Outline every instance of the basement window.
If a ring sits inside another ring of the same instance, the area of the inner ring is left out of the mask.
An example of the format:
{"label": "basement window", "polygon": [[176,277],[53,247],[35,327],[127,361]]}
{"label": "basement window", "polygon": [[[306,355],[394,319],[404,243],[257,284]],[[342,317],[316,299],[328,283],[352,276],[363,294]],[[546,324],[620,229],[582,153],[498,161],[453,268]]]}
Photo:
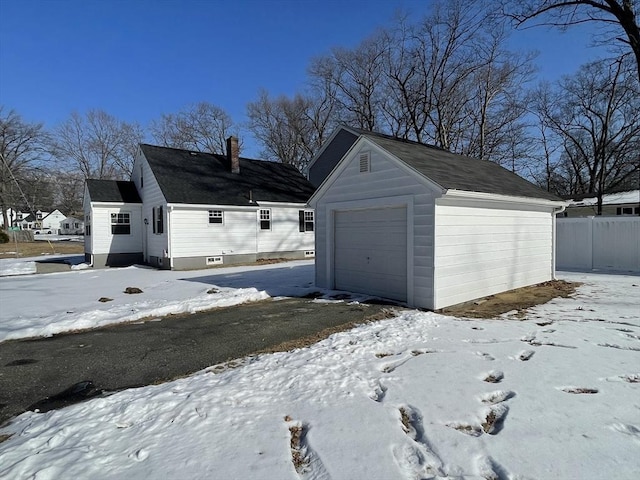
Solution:
{"label": "basement window", "polygon": [[260,229],[263,230],[270,230],[271,228],[271,211],[268,209],[260,209],[259,212]]}
{"label": "basement window", "polygon": [[360,173],[365,173],[370,172],[370,152],[362,152],[359,156],[359,169]]}
{"label": "basement window", "polygon": [[209,210],[208,213],[208,218],[209,224],[222,224],[223,222],[223,211],[221,210]]}

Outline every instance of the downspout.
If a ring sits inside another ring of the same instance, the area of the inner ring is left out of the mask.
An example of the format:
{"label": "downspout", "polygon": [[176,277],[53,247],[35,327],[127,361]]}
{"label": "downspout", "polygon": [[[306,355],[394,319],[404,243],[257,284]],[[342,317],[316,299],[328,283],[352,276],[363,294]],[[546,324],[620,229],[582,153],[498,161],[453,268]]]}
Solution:
{"label": "downspout", "polygon": [[173,205],[167,205],[167,217],[165,231],[167,235],[167,254],[169,258],[170,264],[170,270],[173,270],[174,265],[174,261],[172,253],[171,230],[171,222],[170,220],[173,209]]}
{"label": "downspout", "polygon": [[553,209],[552,212],[552,256],[551,275],[553,280],[557,280],[556,273],[556,245],[557,241],[556,236],[557,232],[556,223],[557,219],[557,215],[565,211],[567,205],[565,204],[557,209]]}

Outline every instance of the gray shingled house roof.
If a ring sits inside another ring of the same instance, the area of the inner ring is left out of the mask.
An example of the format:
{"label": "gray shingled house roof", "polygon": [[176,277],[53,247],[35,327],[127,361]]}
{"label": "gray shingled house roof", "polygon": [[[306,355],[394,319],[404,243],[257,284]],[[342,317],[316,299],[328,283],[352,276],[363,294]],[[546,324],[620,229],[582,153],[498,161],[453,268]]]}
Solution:
{"label": "gray shingled house roof", "polygon": [[306,203],[316,189],[293,166],[280,163],[240,158],[240,173],[231,173],[227,156],[142,144],[141,148],[168,203],[251,206],[251,201]]}
{"label": "gray shingled house roof", "polygon": [[[332,143],[336,143],[334,150],[342,153],[341,157],[356,141],[360,135],[378,145],[438,185],[444,190],[457,190],[559,201],[563,200],[542,189],[521,177],[491,161],[481,160],[452,153],[438,147],[364,130],[343,126],[344,135],[338,132]],[[330,144],[322,154],[323,157],[329,153]]]}
{"label": "gray shingled house roof", "polygon": [[129,181],[99,180],[89,179],[86,182],[91,201],[103,202],[126,203],[141,203],[140,197],[133,182]]}

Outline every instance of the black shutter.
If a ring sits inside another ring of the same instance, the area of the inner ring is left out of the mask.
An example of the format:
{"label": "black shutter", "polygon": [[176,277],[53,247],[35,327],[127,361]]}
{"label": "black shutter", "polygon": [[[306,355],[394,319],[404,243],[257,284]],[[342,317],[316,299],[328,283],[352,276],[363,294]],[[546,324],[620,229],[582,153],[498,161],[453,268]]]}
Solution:
{"label": "black shutter", "polygon": [[301,232],[305,232],[305,223],[304,210],[300,210],[299,213],[299,231]]}

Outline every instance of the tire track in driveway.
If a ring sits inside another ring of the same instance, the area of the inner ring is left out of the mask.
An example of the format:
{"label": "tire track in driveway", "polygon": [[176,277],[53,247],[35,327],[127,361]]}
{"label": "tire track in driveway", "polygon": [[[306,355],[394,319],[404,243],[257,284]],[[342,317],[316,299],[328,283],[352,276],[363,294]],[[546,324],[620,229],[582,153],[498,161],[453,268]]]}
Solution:
{"label": "tire track in driveway", "polygon": [[[275,301],[271,300],[222,308],[193,314],[174,315],[151,321],[115,325],[99,329],[39,338],[5,341],[0,344],[0,425],[40,401],[41,411],[47,407],[41,402],[58,394],[81,382],[91,381],[96,390],[113,391],[159,383],[185,376],[210,366],[263,351],[289,349],[296,345],[314,343],[338,331],[378,318],[389,307],[384,305],[339,302],[320,303],[307,299],[289,298]],[[64,406],[62,402],[53,407]]]}

